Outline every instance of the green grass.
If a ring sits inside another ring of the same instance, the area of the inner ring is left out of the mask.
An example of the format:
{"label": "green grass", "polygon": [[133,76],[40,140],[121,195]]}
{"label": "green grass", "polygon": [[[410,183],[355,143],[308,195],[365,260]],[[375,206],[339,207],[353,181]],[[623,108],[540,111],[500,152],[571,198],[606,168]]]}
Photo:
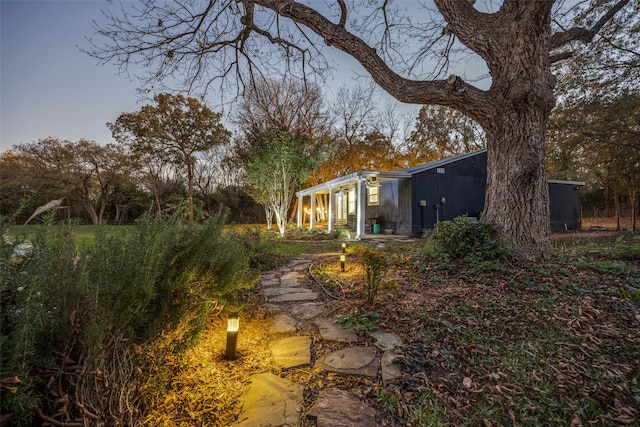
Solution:
{"label": "green grass", "polygon": [[[30,240],[35,238],[41,225],[17,225],[15,226],[10,226],[8,230],[8,235],[12,237],[23,238]],[[75,243],[91,242],[95,237],[98,226],[90,225],[74,225],[73,230]],[[109,225],[104,227],[108,237],[129,233],[136,227],[132,225]]]}

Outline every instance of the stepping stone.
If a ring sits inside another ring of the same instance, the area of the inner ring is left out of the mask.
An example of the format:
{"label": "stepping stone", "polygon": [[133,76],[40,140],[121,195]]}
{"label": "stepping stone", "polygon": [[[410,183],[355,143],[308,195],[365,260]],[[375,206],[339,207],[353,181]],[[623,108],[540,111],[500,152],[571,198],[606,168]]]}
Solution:
{"label": "stepping stone", "polygon": [[294,271],[295,272],[290,272],[283,275],[280,280],[282,287],[297,287],[301,285],[298,282],[298,273]]}
{"label": "stepping stone", "polygon": [[310,302],[305,303],[297,304],[289,309],[291,313],[294,317],[307,320],[317,316],[321,313],[323,309],[323,305],[320,303]]}
{"label": "stepping stone", "polygon": [[322,357],[315,362],[315,367],[328,371],[349,374],[373,377],[377,375],[378,366],[376,354],[376,350],[371,347],[365,347],[359,346],[336,351]]}
{"label": "stepping stone", "polygon": [[238,400],[242,409],[238,417],[237,425],[245,427],[270,427],[275,426],[294,427],[299,425],[300,412],[302,408],[304,387],[269,373],[253,375],[248,391]]}
{"label": "stepping stone", "polygon": [[271,329],[276,333],[286,334],[291,333],[295,333],[296,329],[296,321],[292,318],[285,314],[277,314],[271,322]]}
{"label": "stepping stone", "polygon": [[381,369],[383,384],[386,385],[391,381],[398,378],[402,377],[401,369],[395,363],[394,365],[394,360],[399,357],[399,354],[393,351],[385,351],[381,358]]}
{"label": "stepping stone", "polygon": [[281,305],[275,304],[265,304],[265,309],[270,312],[280,312],[284,309],[283,308]]}
{"label": "stepping stone", "polygon": [[302,265],[308,265],[309,263],[309,261],[305,259],[293,259],[286,264],[286,267],[290,269],[296,269],[296,267],[298,267]]}
{"label": "stepping stone", "polygon": [[262,295],[266,297],[278,296],[286,294],[295,293],[306,293],[311,292],[309,289],[298,287],[291,288],[287,287],[275,287],[271,288],[267,288],[262,290]]}
{"label": "stepping stone", "polygon": [[278,278],[271,276],[273,277],[266,278],[268,277],[263,277],[261,280],[261,285],[266,288],[278,286],[280,285],[280,281]]}
{"label": "stepping stone", "polygon": [[355,342],[359,339],[353,330],[344,328],[340,325],[329,319],[321,318],[314,321],[319,330],[320,334],[325,341],[342,342],[346,342],[348,343]]}
{"label": "stepping stone", "polygon": [[370,334],[376,340],[375,345],[379,348],[384,351],[388,350],[392,350],[398,347],[403,345],[402,339],[394,333],[388,332],[377,331]]}
{"label": "stepping stone", "polygon": [[341,390],[328,388],[320,391],[317,401],[307,415],[317,418],[317,427],[375,427],[375,411],[363,402],[354,394]]}
{"label": "stepping stone", "polygon": [[291,368],[310,364],[311,354],[310,355],[311,339],[312,338],[303,336],[294,336],[281,339],[272,344],[270,348],[277,364],[282,368]]}
{"label": "stepping stone", "polygon": [[307,290],[303,292],[288,293],[271,298],[271,302],[283,302],[304,301],[315,300],[318,298],[317,293]]}

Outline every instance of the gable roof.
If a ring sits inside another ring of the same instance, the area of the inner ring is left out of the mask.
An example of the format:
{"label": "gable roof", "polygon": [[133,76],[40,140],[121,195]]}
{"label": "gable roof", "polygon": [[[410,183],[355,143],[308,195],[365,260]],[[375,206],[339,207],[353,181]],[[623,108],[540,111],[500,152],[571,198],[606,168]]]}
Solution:
{"label": "gable roof", "polygon": [[446,158],[428,163],[416,166],[401,171],[412,175],[413,174],[433,169],[444,166],[448,164],[452,163],[472,157],[487,152],[486,148],[462,154],[455,156]]}
{"label": "gable roof", "polygon": [[[390,171],[370,171],[360,170],[305,189],[296,192],[297,197],[309,195],[319,192],[327,192],[331,189],[334,189],[346,186],[352,186],[360,180],[368,180],[373,178],[381,181],[405,178],[410,178],[415,174],[429,170],[435,169],[452,163],[479,155],[487,152],[486,148],[446,158],[394,172]],[[570,184],[580,186],[585,186],[584,182],[569,181],[561,180],[548,180],[549,183],[564,184]]]}

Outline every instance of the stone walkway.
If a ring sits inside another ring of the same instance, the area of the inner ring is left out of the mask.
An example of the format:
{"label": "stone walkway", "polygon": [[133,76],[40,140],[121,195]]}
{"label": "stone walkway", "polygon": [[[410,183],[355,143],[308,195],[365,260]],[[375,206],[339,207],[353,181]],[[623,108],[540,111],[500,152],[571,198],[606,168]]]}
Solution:
{"label": "stone walkway", "polygon": [[[400,376],[400,370],[392,363],[397,354],[394,349],[402,344],[400,337],[388,332],[374,332],[375,346],[365,346],[363,340],[355,334],[353,330],[343,328],[332,318],[323,316],[324,303],[320,300],[317,289],[305,286],[311,259],[299,258],[274,271],[266,273],[261,277],[260,292],[267,302],[267,308],[273,316],[270,327],[277,338],[269,345],[278,369],[305,368],[319,369],[338,375],[364,376],[384,383]],[[306,384],[299,384],[271,373],[262,373],[252,377],[250,385],[240,399],[241,411],[236,425],[250,427],[300,426],[306,421],[307,425],[313,425],[313,421],[319,427],[361,427],[376,426],[375,411],[351,391],[334,388],[325,388],[320,391],[316,400],[310,408],[304,408],[303,403]],[[339,349],[316,353],[311,350],[321,343],[331,344],[321,348]]]}

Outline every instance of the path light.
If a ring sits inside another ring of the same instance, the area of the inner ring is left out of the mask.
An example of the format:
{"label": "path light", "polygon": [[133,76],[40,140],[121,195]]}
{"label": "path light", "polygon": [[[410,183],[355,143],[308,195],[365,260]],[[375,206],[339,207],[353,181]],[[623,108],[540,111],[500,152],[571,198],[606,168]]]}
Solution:
{"label": "path light", "polygon": [[345,267],[346,255],[342,254],[340,256],[341,271],[343,272],[345,271]]}
{"label": "path light", "polygon": [[230,360],[235,360],[236,356],[237,339],[239,327],[239,313],[232,313],[228,315],[227,326],[227,341],[226,346],[225,359]]}
{"label": "path light", "polygon": [[346,253],[346,243],[342,243],[341,245],[342,249],[342,253]]}

